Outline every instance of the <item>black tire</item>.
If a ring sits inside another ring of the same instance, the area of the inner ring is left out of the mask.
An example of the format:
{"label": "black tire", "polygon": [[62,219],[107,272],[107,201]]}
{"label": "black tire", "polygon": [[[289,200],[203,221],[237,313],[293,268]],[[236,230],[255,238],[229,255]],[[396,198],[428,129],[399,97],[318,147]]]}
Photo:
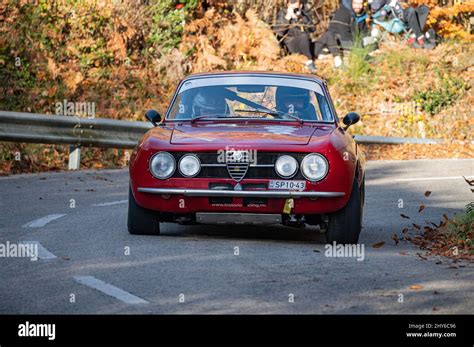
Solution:
{"label": "black tire", "polygon": [[135,200],[132,193],[131,188],[129,188],[129,194],[128,217],[127,224],[129,233],[136,235],[160,235],[160,229],[159,216],[157,212],[150,210],[144,208],[138,205]]}
{"label": "black tire", "polygon": [[340,210],[329,215],[329,221],[326,236],[327,242],[332,244],[334,241],[339,244],[354,244],[358,243],[359,235],[361,230],[362,212],[362,198],[357,181],[356,179],[353,184],[351,196],[347,204]]}

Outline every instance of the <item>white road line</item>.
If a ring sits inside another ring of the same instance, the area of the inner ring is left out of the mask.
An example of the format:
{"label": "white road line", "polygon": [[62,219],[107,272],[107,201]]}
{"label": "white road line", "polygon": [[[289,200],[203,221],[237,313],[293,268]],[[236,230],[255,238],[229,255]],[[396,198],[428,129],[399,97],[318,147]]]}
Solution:
{"label": "white road line", "polygon": [[[447,176],[443,177],[425,177],[403,178],[397,178],[399,179],[387,177],[381,178],[369,178],[366,180],[366,184],[371,185],[378,185],[394,183],[399,183],[403,182],[407,183],[414,182],[429,181],[436,180],[434,181],[449,180],[457,180],[465,182],[464,178],[461,176]],[[472,180],[471,176],[465,176],[467,180]]]}
{"label": "white road line", "polygon": [[149,302],[125,291],[119,288],[109,284],[103,281],[92,276],[74,276],[73,278],[79,283],[89,287],[97,290],[105,294],[113,297],[125,303],[132,304],[141,304]]}
{"label": "white road line", "polygon": [[62,217],[66,215],[64,214],[51,214],[32,221],[22,226],[24,227],[37,228],[45,226],[45,225],[54,220]]}
{"label": "white road line", "polygon": [[21,241],[20,244],[30,244],[37,245],[38,252],[37,257],[40,259],[47,260],[57,258],[55,255],[50,252],[45,248],[37,241]]}
{"label": "white road line", "polygon": [[[446,176],[444,177],[430,177],[410,178],[406,178],[394,179],[391,181],[395,182],[399,182],[418,181],[437,180],[458,180],[460,179],[464,181],[464,178],[461,176]],[[463,176],[470,180],[471,179],[470,176]]]}
{"label": "white road line", "polygon": [[92,204],[92,206],[110,206],[119,204],[123,204],[128,202],[128,200],[122,200],[118,201],[106,202],[104,203]]}

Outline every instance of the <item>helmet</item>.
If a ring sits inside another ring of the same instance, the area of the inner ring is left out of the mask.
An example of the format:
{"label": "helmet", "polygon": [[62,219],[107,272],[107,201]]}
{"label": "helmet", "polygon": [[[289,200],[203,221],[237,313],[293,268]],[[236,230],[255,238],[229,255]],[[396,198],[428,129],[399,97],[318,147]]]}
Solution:
{"label": "helmet", "polygon": [[192,107],[193,117],[205,115],[222,115],[226,113],[227,107],[226,99],[219,90],[204,88],[198,91],[194,98],[192,103]]}
{"label": "helmet", "polygon": [[310,91],[305,89],[292,87],[278,87],[276,91],[276,106],[277,110],[287,113],[298,113],[305,112],[309,106],[310,100]]}

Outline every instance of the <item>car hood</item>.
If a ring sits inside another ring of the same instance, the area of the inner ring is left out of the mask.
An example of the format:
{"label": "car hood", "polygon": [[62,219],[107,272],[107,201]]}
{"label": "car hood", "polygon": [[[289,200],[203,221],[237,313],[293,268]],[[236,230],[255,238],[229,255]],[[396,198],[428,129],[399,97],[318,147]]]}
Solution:
{"label": "car hood", "polygon": [[281,123],[271,124],[220,124],[210,123],[208,124],[180,124],[175,126],[172,133],[170,141],[171,144],[243,144],[247,145],[258,144],[298,145],[306,145],[309,141],[316,131],[321,135],[327,135],[332,129],[332,127],[326,126],[320,127],[309,125],[282,125]]}

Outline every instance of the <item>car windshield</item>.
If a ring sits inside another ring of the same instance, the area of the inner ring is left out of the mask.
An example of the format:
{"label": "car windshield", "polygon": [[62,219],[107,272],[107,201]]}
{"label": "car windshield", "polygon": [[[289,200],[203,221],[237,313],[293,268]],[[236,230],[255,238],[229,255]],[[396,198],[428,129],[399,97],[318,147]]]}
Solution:
{"label": "car windshield", "polygon": [[188,120],[229,118],[293,120],[304,121],[317,121],[322,122],[334,120],[326,97],[323,92],[321,85],[315,81],[303,79],[276,77],[225,76],[227,77],[206,77],[191,79],[181,85],[167,115],[168,120]]}

